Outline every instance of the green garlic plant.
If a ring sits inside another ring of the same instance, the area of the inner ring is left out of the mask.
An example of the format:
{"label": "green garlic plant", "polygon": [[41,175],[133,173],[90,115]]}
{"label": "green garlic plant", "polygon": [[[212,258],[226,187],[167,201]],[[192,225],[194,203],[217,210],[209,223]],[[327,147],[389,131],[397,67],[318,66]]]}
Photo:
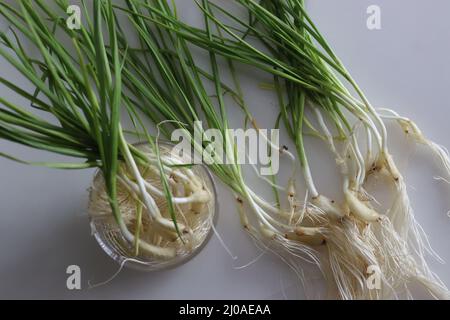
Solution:
{"label": "green garlic plant", "polygon": [[[410,297],[409,286],[414,282],[420,283],[435,297],[448,298],[448,289],[429,268],[425,259],[428,254],[436,257],[428,242],[426,235],[414,217],[403,176],[399,171],[388,148],[388,134],[385,123],[386,118],[396,120],[408,135],[418,142],[427,146],[441,160],[449,175],[449,156],[444,148],[426,139],[414,123],[391,110],[374,108],[308,15],[304,2],[300,0],[271,1],[239,0],[233,1],[248,11],[248,21],[237,18],[235,14],[212,2],[207,0],[197,3],[207,22],[204,29],[189,25],[178,19],[176,15],[150,1],[130,1],[149,11],[138,15],[144,20],[170,32],[176,37],[232,61],[253,66],[274,76],[273,86],[279,99],[280,117],[296,146],[310,202],[303,211],[294,211],[291,216],[301,218],[288,220],[288,227],[297,231],[293,234],[278,229],[274,238],[284,236],[290,245],[294,242],[308,243],[295,237],[306,234],[313,238],[324,239],[318,243],[327,246],[328,253],[323,259],[321,266],[338,296],[344,299],[397,297],[399,293]],[[342,192],[344,201],[339,204],[320,192],[314,182],[303,140],[305,135],[311,133],[326,142],[335,157],[343,178]],[[391,207],[383,214],[374,205],[373,197],[364,189],[370,176],[385,176],[387,183],[395,189]],[[382,290],[371,290],[366,283],[368,266],[374,266],[382,272]],[[279,248],[278,254],[300,273],[298,260],[288,251]],[[249,38],[256,38],[264,45],[266,50],[258,49]],[[295,186],[292,182],[289,188],[294,208]],[[312,221],[303,221],[304,212],[309,213]],[[208,25],[213,24],[218,30],[214,35]],[[275,219],[283,220],[285,215],[278,215]],[[217,19],[219,13],[224,19]],[[120,7],[122,11],[130,12]]]}

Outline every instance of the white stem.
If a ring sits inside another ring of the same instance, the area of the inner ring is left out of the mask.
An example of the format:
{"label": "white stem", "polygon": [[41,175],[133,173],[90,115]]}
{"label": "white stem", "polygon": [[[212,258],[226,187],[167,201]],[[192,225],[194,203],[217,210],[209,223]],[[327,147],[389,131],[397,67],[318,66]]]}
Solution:
{"label": "white stem", "polygon": [[280,214],[281,212],[281,210],[274,206],[269,203],[261,198],[257,195],[249,188],[248,187],[248,191],[249,193],[258,205],[269,212],[273,214]]}
{"label": "white stem", "polygon": [[313,180],[311,170],[309,166],[310,165],[306,163],[302,168],[304,178],[308,189],[312,197],[315,198],[319,196],[319,194]]}
{"label": "white stem", "polygon": [[[202,190],[201,192],[194,193],[187,197],[172,197],[172,202],[175,204],[203,203],[207,203],[210,199],[208,192]],[[138,185],[132,181],[125,175],[120,175],[119,178],[121,182],[127,185],[135,195],[140,195],[140,191]],[[152,195],[161,198],[165,198],[165,194],[163,192],[152,185],[149,182],[145,181],[146,188]]]}
{"label": "white stem", "polygon": [[265,213],[256,203],[252,196],[250,195],[249,191],[245,185],[242,185],[244,193],[249,204],[251,208],[252,208],[256,215],[259,219],[261,224],[268,229],[273,232],[278,233],[278,230],[267,220],[273,220],[270,216]]}
{"label": "white stem", "polygon": [[372,138],[372,134],[369,128],[367,127],[366,127],[367,145],[366,162],[368,166],[366,169],[367,171],[371,165],[372,161],[372,151],[373,145]]}
{"label": "white stem", "polygon": [[161,217],[161,214],[154,200],[148,193],[146,190],[145,184],[140,172],[134,159],[129,149],[127,142],[126,142],[120,127],[120,141],[122,145],[124,156],[130,170],[134,177],[137,182],[138,187],[143,201],[146,207],[148,212],[151,219],[157,219]]}
{"label": "white stem", "polygon": [[274,188],[280,191],[286,191],[286,188],[274,183],[274,182],[269,179],[266,177],[261,175],[258,170],[257,166],[253,164],[251,164],[251,166],[255,172],[256,176],[267,183]]}
{"label": "white stem", "polygon": [[326,124],[321,112],[320,111],[318,107],[316,107],[312,110],[314,110],[318,123],[324,133],[330,148],[333,153],[338,157],[338,153],[336,149],[333,137],[329,129]]}
{"label": "white stem", "polygon": [[358,165],[357,171],[357,175],[356,179],[357,185],[358,188],[363,185],[363,184],[365,180],[366,167],[364,159],[360,150],[359,147],[358,141],[355,133],[353,134],[352,135],[353,147],[352,149],[356,159],[357,167]]}

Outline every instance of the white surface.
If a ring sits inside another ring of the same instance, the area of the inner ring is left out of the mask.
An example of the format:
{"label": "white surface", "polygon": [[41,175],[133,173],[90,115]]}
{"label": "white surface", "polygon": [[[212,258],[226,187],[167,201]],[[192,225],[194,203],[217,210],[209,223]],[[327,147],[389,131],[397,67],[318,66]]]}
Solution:
{"label": "white surface", "polygon": [[[124,269],[110,284],[92,290],[88,290],[88,279],[95,283],[104,281],[117,271],[118,266],[103,253],[91,236],[86,215],[87,191],[93,173],[88,171],[69,172],[23,166],[0,158],[0,298],[59,298],[168,299],[172,298],[235,299],[302,298],[303,293],[288,268],[275,258],[265,255],[254,264],[242,270],[236,270],[232,267],[244,265],[258,256],[259,252],[241,229],[233,200],[227,189],[219,184],[220,215],[217,229],[238,259],[234,262],[214,237],[200,254],[188,263],[174,270],[149,274]],[[446,0],[423,1],[417,0],[309,0],[311,11],[318,24],[375,106],[388,106],[415,120],[429,138],[449,146],[449,138],[450,43],[448,39],[450,32],[450,2]],[[390,131],[392,138],[392,148],[399,147],[405,153],[394,152],[396,159],[406,176],[417,218],[428,233],[432,244],[445,261],[450,261],[450,219],[446,214],[450,208],[449,187],[432,179],[441,173],[421,147],[413,148],[395,127]],[[247,99],[263,127],[272,127],[276,112],[276,103],[270,92],[259,92],[257,73],[242,67],[248,74],[243,78]],[[308,146],[318,187],[328,194],[333,194],[336,187],[331,159],[324,146],[310,142]],[[0,150],[29,159],[53,159],[54,157],[0,141]],[[82,291],[70,291],[66,289],[66,267],[74,263],[82,268]],[[382,7],[382,31],[369,31],[366,27],[366,9],[373,3]],[[448,266],[432,262],[433,269],[450,286],[450,272]],[[180,1],[183,13],[196,22],[196,10],[189,1]],[[0,72],[21,84],[26,84],[0,60]],[[239,112],[233,113],[231,120],[236,126],[240,124]],[[4,88],[0,86],[0,95],[15,99]]]}

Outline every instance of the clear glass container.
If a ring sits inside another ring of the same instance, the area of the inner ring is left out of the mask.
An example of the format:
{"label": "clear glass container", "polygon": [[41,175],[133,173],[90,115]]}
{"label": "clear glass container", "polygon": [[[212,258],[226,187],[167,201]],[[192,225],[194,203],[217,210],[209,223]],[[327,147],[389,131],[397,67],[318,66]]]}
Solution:
{"label": "clear glass container", "polygon": [[[109,256],[121,265],[134,269],[142,271],[155,271],[167,269],[178,266],[187,262],[199,253],[209,240],[217,219],[218,207],[216,187],[213,176],[206,165],[193,165],[191,169],[197,176],[200,176],[206,188],[210,191],[212,196],[207,210],[207,214],[202,222],[202,227],[206,229],[202,231],[202,238],[190,250],[186,251],[178,252],[175,257],[167,260],[144,255],[135,256],[134,252],[135,246],[124,238],[116,222],[112,217],[112,212],[110,216],[100,215],[94,215],[90,214],[90,221],[92,233],[99,245],[106,253]],[[173,148],[173,144],[165,142],[159,142],[159,148]],[[96,172],[94,179],[94,185],[97,179],[102,179],[101,172]],[[148,146],[147,144],[137,144],[136,146],[140,148]],[[91,188],[91,200],[92,196],[93,188]]]}

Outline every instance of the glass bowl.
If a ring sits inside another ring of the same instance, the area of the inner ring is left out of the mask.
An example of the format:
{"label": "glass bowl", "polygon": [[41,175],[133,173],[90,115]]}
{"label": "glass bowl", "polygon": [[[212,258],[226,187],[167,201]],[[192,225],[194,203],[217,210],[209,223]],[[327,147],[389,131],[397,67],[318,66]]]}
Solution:
{"label": "glass bowl", "polygon": [[[218,209],[217,194],[214,179],[209,169],[204,165],[193,165],[191,169],[194,173],[202,178],[206,188],[210,191],[212,196],[205,215],[201,220],[202,226],[202,237],[197,241],[193,247],[188,250],[184,249],[177,253],[176,257],[169,259],[161,259],[142,254],[135,256],[134,251],[134,245],[126,240],[121,233],[119,228],[110,211],[110,215],[100,215],[90,214],[90,222],[92,233],[98,243],[103,250],[109,256],[118,263],[123,266],[141,271],[155,271],[168,269],[178,266],[187,262],[199,253],[211,237],[212,231],[217,219]],[[92,193],[95,192],[95,183],[102,183],[103,179],[101,172],[97,171],[94,177],[93,184],[90,191],[90,205],[92,200]],[[159,148],[171,148],[175,145],[165,142],[158,142]],[[148,144],[143,143],[134,145],[140,148],[148,147]]]}

